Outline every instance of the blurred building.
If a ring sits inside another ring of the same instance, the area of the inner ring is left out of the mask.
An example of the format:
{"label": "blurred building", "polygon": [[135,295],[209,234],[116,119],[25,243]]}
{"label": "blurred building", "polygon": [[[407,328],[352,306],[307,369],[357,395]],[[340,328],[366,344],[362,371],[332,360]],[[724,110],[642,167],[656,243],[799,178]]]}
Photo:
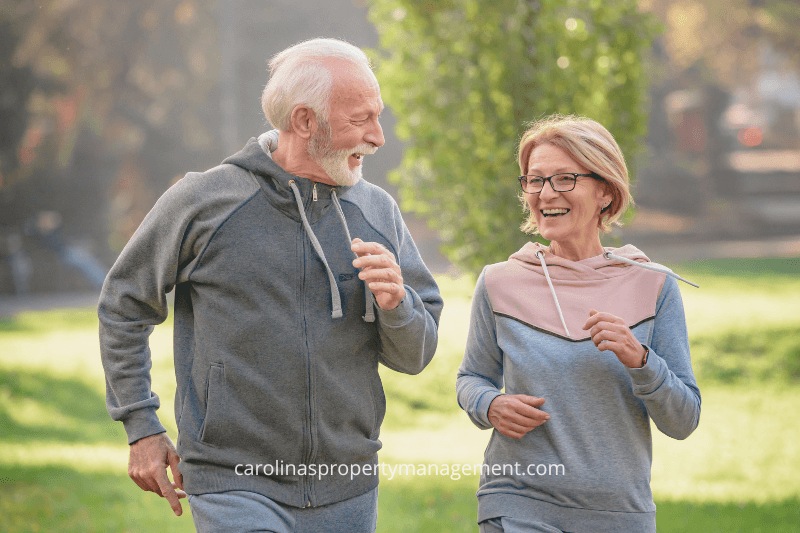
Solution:
{"label": "blurred building", "polygon": [[800,234],[800,78],[790,62],[764,41],[760,50],[757,75],[731,88],[713,81],[713,75],[700,63],[653,89],[650,128],[646,151],[636,163],[637,177],[635,196],[639,211],[625,233],[626,237],[656,243],[698,242],[722,239],[758,239]]}

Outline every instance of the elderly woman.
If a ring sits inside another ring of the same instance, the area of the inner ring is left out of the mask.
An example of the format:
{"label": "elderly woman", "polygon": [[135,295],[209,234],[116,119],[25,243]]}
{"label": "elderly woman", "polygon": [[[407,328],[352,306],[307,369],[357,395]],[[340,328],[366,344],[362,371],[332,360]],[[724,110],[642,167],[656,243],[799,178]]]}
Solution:
{"label": "elderly woman", "polygon": [[656,532],[655,508],[649,483],[652,458],[650,420],[667,436],[684,440],[697,426],[700,413],[700,394],[692,371],[683,306],[674,272],[653,263],[636,247],[603,248],[599,234],[617,221],[632,201],[624,157],[610,133],[601,124],[586,118],[555,116],[536,122],[522,137],[519,149],[523,206],[530,214],[522,230],[540,234],[551,244],[528,243],[506,261],[485,267],[475,288],[467,346],[457,381],[458,402],[478,428],[494,428],[486,453],[477,493],[480,532]]}

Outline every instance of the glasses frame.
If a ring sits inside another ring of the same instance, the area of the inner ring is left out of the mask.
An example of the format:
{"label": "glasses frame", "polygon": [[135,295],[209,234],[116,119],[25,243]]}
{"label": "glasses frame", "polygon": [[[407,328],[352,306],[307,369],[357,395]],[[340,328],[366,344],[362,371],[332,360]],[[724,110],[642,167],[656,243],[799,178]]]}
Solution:
{"label": "glasses frame", "polygon": [[[595,179],[602,180],[600,176],[593,172],[588,174],[584,173],[577,173],[562,172],[546,177],[532,174],[528,175],[522,175],[517,178],[524,194],[539,194],[544,188],[547,183],[549,183],[551,188],[554,192],[571,192],[576,186],[578,177],[590,177]],[[557,190],[553,184],[552,179],[553,178],[562,175],[572,175],[575,179],[570,189],[562,190]],[[543,179],[542,187],[539,191],[531,192],[526,191],[525,188],[528,182],[527,177],[534,177]]]}

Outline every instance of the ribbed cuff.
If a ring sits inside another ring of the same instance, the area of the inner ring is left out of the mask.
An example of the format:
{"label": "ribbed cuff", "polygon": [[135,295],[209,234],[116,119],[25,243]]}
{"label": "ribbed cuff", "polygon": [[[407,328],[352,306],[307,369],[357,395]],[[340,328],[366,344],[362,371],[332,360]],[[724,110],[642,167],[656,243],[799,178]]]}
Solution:
{"label": "ribbed cuff", "polygon": [[401,301],[398,306],[391,310],[383,310],[376,302],[375,307],[380,321],[383,325],[394,328],[402,327],[408,324],[412,320],[414,315],[413,302],[413,298],[407,288],[405,297]]}
{"label": "ribbed cuff", "polygon": [[647,362],[642,368],[626,368],[627,371],[632,381],[634,389],[634,393],[641,394],[646,394],[658,388],[663,380],[661,376],[664,362],[651,348],[647,347],[649,351]]}
{"label": "ribbed cuff", "polygon": [[503,394],[499,391],[487,391],[482,394],[478,402],[475,414],[475,417],[488,428],[492,427],[492,425],[488,418],[488,411],[491,404],[494,399]]}
{"label": "ribbed cuff", "polygon": [[128,437],[128,443],[131,444],[143,438],[156,434],[166,432],[166,430],[157,417],[155,408],[146,408],[133,411],[123,420],[124,427]]}

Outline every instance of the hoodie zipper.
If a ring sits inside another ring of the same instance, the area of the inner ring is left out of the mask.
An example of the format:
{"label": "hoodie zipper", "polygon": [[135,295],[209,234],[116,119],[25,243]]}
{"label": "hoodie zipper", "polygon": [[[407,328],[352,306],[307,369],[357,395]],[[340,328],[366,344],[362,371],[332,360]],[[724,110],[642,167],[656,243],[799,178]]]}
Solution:
{"label": "hoodie zipper", "polygon": [[315,203],[318,199],[316,181],[313,186],[312,193],[312,199]]}

